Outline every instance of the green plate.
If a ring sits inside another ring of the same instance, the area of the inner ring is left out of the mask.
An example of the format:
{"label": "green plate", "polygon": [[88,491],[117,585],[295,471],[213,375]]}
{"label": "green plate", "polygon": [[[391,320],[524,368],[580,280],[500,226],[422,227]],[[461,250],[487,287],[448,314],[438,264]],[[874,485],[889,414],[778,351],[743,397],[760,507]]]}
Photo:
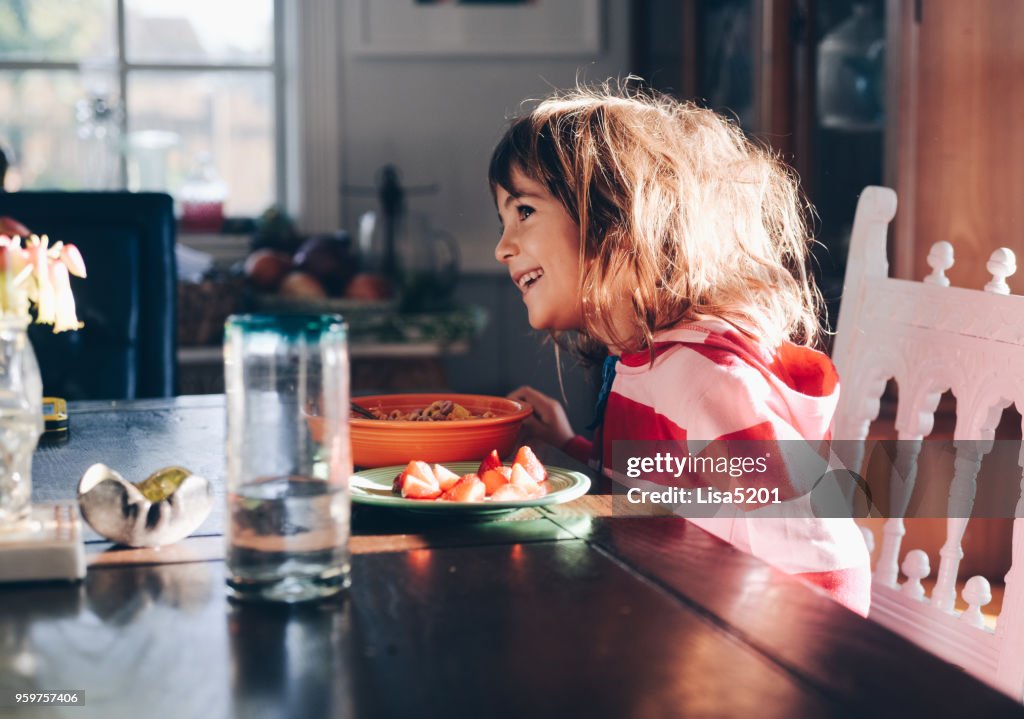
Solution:
{"label": "green plate", "polygon": [[[438,514],[489,514],[506,512],[526,507],[535,507],[565,503],[584,495],[590,487],[591,481],[586,475],[563,468],[546,466],[551,491],[543,497],[515,501],[493,502],[489,499],[479,503],[405,499],[392,493],[391,488],[396,475],[404,469],[405,465],[362,470],[353,475],[350,483],[352,502],[359,504]],[[479,463],[453,462],[443,465],[460,476],[476,471]]]}

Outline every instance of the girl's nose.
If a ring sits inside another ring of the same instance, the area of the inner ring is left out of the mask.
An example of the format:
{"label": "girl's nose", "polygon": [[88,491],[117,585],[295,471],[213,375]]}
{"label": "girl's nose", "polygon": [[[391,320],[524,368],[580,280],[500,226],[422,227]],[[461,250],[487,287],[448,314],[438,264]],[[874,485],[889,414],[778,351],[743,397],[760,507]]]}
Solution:
{"label": "girl's nose", "polygon": [[506,229],[502,234],[500,239],[495,248],[495,257],[499,263],[505,264],[514,257],[517,252],[515,244],[510,238],[510,234]]}

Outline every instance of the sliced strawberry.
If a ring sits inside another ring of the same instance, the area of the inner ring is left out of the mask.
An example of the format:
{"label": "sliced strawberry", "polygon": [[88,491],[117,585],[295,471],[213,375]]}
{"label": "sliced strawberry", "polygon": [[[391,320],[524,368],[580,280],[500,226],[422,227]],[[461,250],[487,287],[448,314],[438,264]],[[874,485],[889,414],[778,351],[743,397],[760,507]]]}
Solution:
{"label": "sliced strawberry", "polygon": [[480,477],[489,470],[499,468],[503,466],[502,462],[496,450],[492,450],[492,452],[486,457],[482,461],[476,473]]}
{"label": "sliced strawberry", "polygon": [[506,501],[521,501],[529,498],[528,494],[520,487],[509,484],[505,484],[497,489],[490,498],[495,502]]}
{"label": "sliced strawberry", "polygon": [[405,474],[417,477],[423,481],[433,483],[438,482],[429,464],[422,461],[415,460],[410,461],[403,472]]}
{"label": "sliced strawberry", "polygon": [[441,495],[441,490],[439,486],[436,482],[430,483],[425,482],[418,477],[411,475],[405,474],[401,492],[404,498],[413,499],[420,499],[424,500],[435,499]]}
{"label": "sliced strawberry", "polygon": [[459,502],[482,502],[486,495],[486,487],[479,477],[475,474],[470,474],[463,477],[448,491],[442,497],[443,500]]}
{"label": "sliced strawberry", "polygon": [[519,448],[515,456],[514,462],[519,464],[538,482],[542,482],[547,479],[547,471],[529,446],[524,445]]}
{"label": "sliced strawberry", "polygon": [[404,471],[397,474],[393,481],[392,488],[392,492],[397,495],[401,495],[402,486],[404,482],[404,478],[405,474]]}
{"label": "sliced strawberry", "polygon": [[400,492],[403,497],[418,499],[433,499],[441,494],[440,486],[431,469],[427,463],[415,460],[410,462],[396,480],[396,483],[400,483]]}
{"label": "sliced strawberry", "polygon": [[453,487],[460,479],[459,475],[440,464],[433,464],[433,473],[442,491],[447,491]]}
{"label": "sliced strawberry", "polygon": [[480,477],[484,483],[487,491],[488,496],[492,495],[496,490],[503,486],[508,484],[511,474],[511,468],[502,466],[496,469],[491,469],[484,472]]}
{"label": "sliced strawberry", "polygon": [[512,467],[510,480],[510,484],[520,489],[530,497],[542,496],[541,490],[538,484],[528,472],[520,464],[516,463]]}

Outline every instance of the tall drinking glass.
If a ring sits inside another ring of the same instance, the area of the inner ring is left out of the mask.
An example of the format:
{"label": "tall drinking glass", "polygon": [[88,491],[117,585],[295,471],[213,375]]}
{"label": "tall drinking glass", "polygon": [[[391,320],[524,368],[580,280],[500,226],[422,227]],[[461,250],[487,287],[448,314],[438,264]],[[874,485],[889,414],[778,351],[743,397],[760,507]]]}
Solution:
{"label": "tall drinking glass", "polygon": [[349,585],[348,548],[350,509],[348,483],[352,468],[348,428],[349,374],[345,325],[339,315],[235,315],[226,322],[224,355],[227,402],[227,581],[234,598],[297,602],[333,595]]}

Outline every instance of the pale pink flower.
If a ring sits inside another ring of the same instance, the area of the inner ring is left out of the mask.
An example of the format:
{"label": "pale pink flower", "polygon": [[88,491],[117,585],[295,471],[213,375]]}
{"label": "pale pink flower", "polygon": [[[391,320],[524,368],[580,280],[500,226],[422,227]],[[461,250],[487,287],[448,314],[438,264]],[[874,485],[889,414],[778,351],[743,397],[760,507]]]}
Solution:
{"label": "pale pink flower", "polygon": [[59,241],[50,248],[48,236],[30,235],[23,246],[20,237],[0,236],[0,316],[28,316],[32,305],[36,307],[36,322],[54,325],[54,333],[81,328],[83,324],[78,321],[70,279],[70,274],[85,278],[86,268],[80,253],[74,245],[65,245]]}
{"label": "pale pink flower", "polygon": [[[49,264],[50,286],[54,302],[54,316],[48,321],[54,325],[53,331],[57,333],[68,330],[76,330],[84,326],[77,318],[75,302],[70,283],[69,269],[61,261]],[[48,322],[42,318],[42,310],[40,310],[38,322]]]}
{"label": "pale pink flower", "polygon": [[60,258],[71,274],[84,279],[87,275],[83,258],[75,245],[69,244],[64,244],[61,250]]}

